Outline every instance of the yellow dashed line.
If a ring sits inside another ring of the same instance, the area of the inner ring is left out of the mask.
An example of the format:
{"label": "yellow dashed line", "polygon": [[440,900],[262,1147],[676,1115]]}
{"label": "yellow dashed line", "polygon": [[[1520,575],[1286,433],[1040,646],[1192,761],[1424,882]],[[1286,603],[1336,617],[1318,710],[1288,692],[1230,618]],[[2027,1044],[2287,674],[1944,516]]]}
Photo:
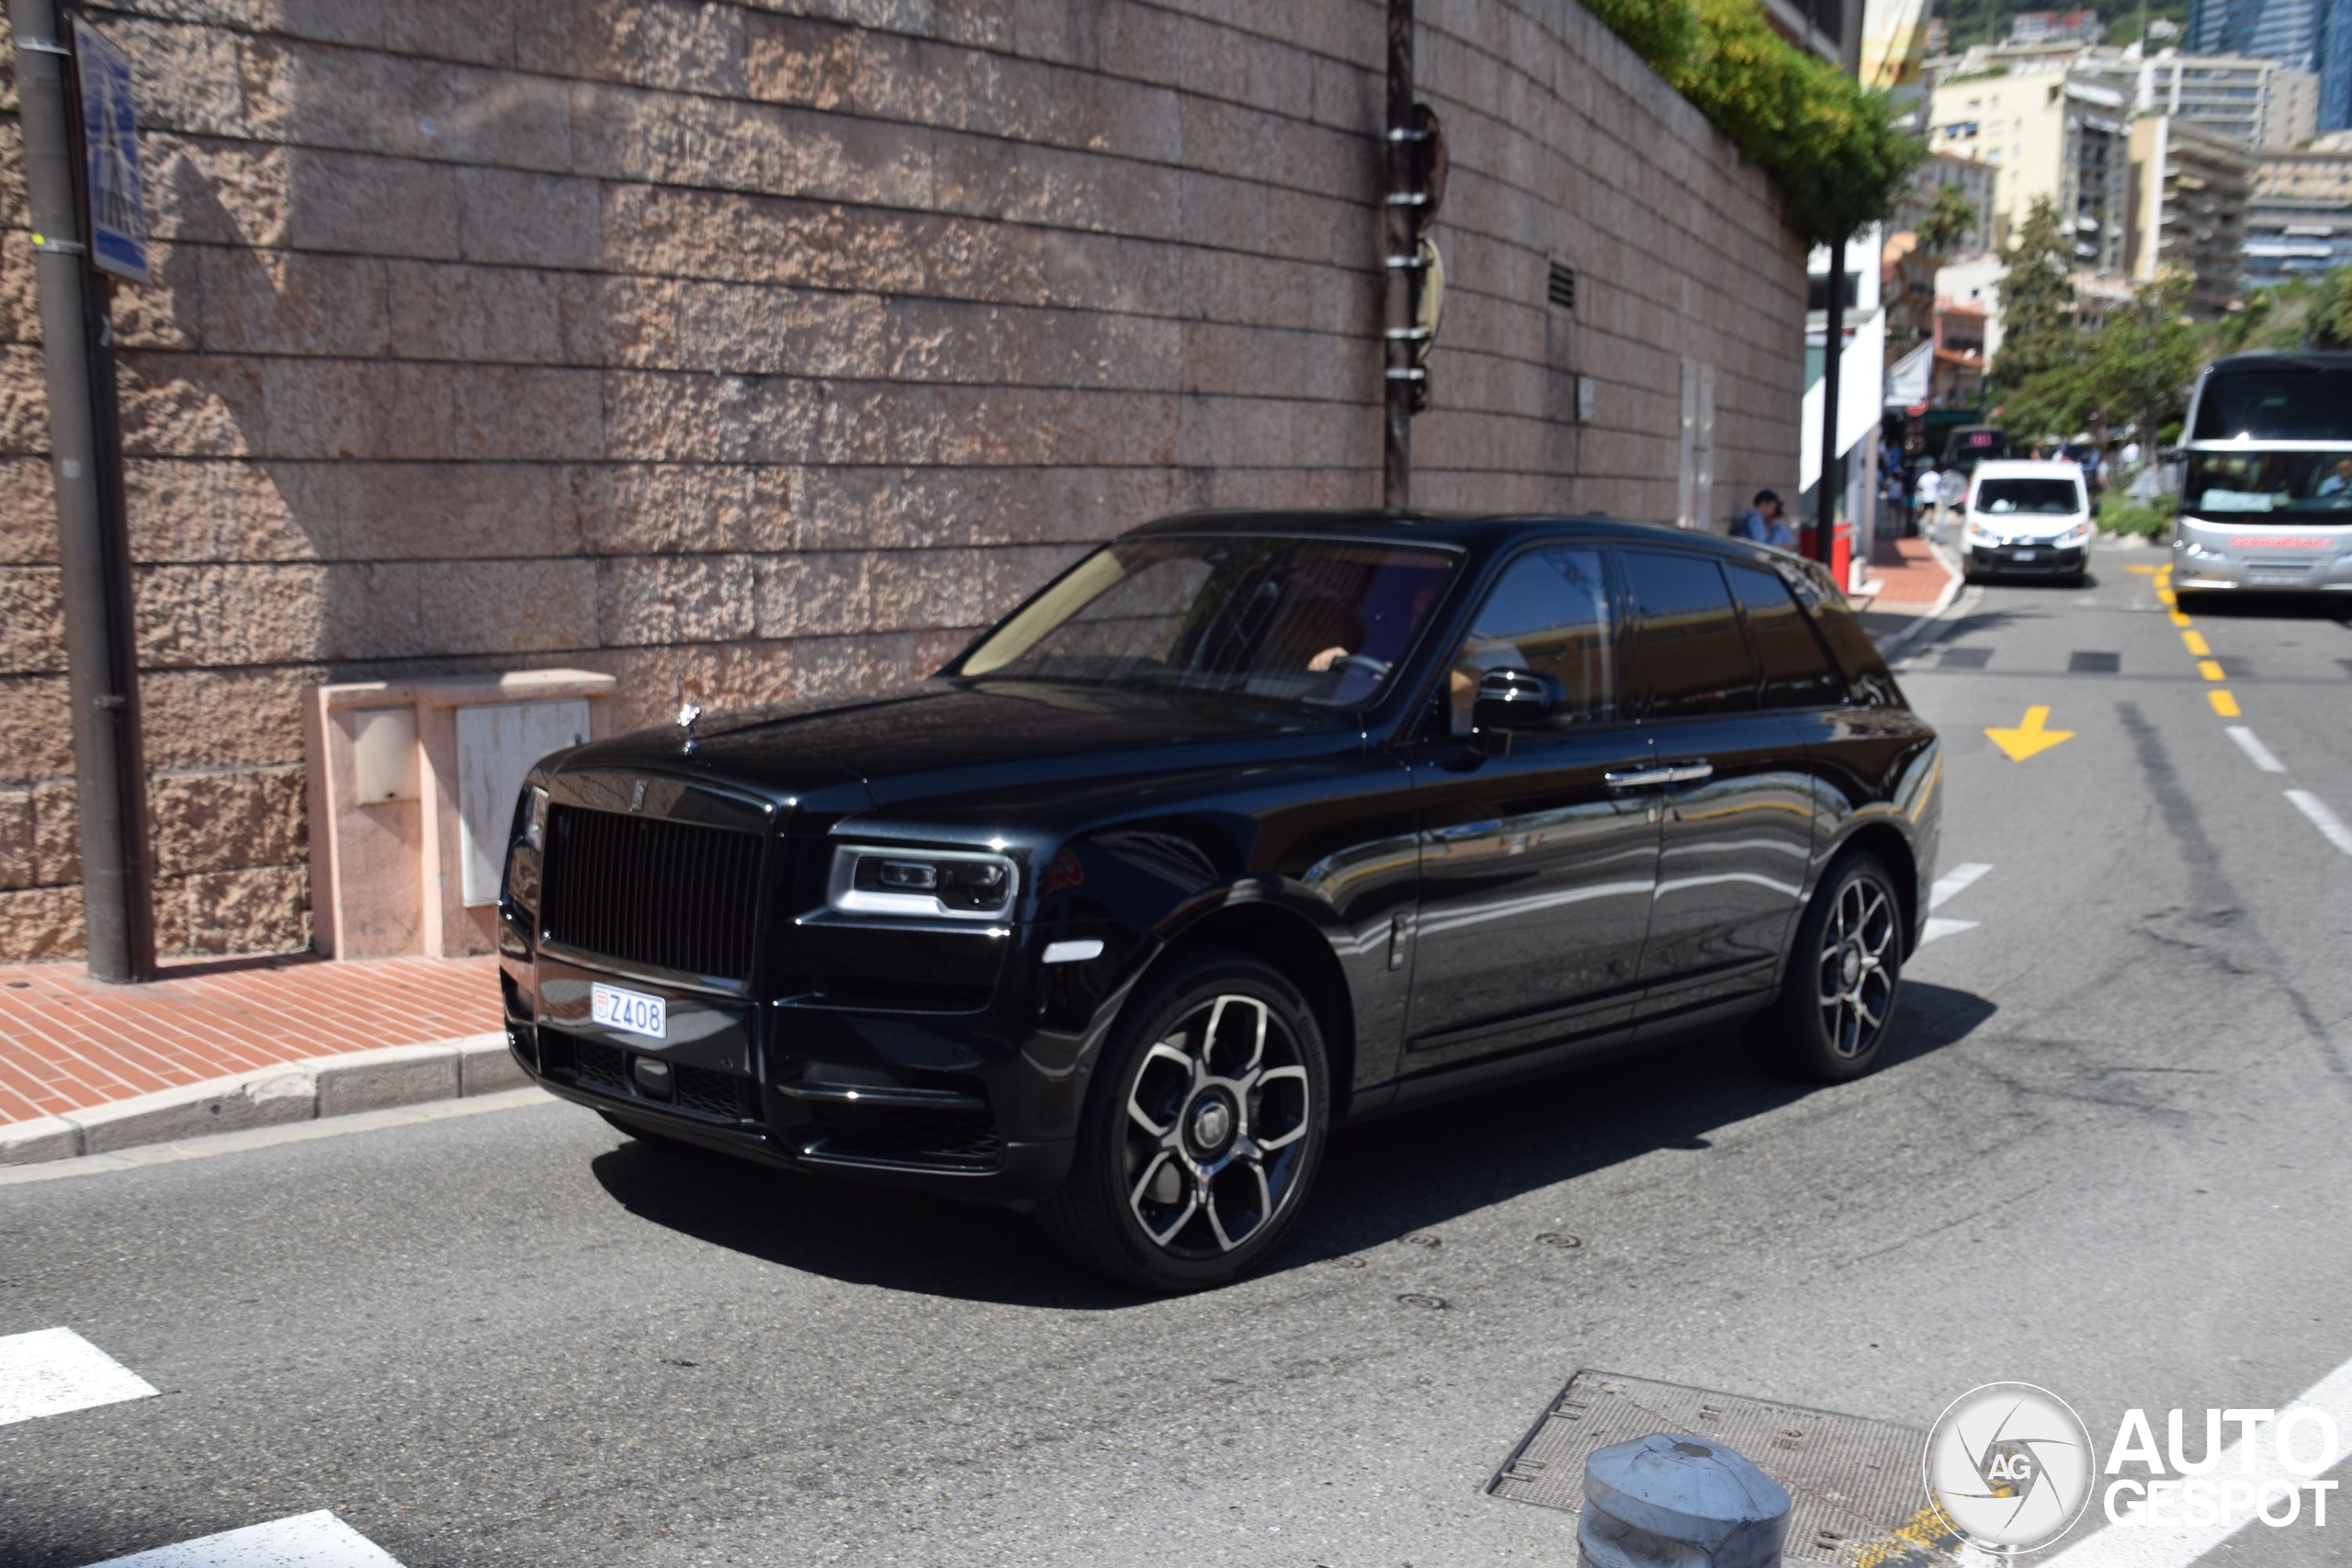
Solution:
{"label": "yellow dashed line", "polygon": [[2177,605],[2177,595],[2171,589],[2160,587],[2155,592],[2155,595],[2160,603],[2169,607]]}
{"label": "yellow dashed line", "polygon": [[2241,716],[2241,709],[2233,694],[2226,689],[2215,687],[2208,690],[2209,700],[2213,710],[2219,716],[2231,717]]}
{"label": "yellow dashed line", "polygon": [[2154,574],[2169,569],[2152,564],[2132,564],[2125,567],[2128,572],[2143,575]]}
{"label": "yellow dashed line", "polygon": [[2191,630],[2183,632],[2182,639],[2188,651],[2193,655],[2201,657],[2210,655],[2212,651],[2201,633]]}
{"label": "yellow dashed line", "polygon": [[2186,627],[2193,624],[2190,616],[2177,609],[2174,609],[2168,613],[2172,623],[2177,626]]}
{"label": "yellow dashed line", "polygon": [[2211,682],[2220,682],[2227,679],[2220,661],[2211,659],[2202,659],[2198,661],[2198,669],[2202,677]]}

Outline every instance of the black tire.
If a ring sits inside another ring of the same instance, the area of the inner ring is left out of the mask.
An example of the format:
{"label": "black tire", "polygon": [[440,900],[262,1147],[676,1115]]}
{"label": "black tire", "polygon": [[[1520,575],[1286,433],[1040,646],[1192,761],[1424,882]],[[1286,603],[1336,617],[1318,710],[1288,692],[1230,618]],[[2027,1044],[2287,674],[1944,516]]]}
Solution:
{"label": "black tire", "polygon": [[1037,1215],[1052,1239],[1081,1260],[1131,1285],[1170,1294],[1220,1286],[1248,1270],[1280,1246],[1308,1195],[1328,1140],[1329,1092],[1326,1050],[1314,1012],[1297,988],[1276,969],[1235,951],[1204,949],[1171,959],[1126,1002],[1092,1075],[1071,1168],[1060,1187],[1038,1205]]}
{"label": "black tire", "polygon": [[[1757,1021],[1756,1037],[1771,1066],[1804,1080],[1838,1084],[1871,1072],[1881,1056],[1900,1001],[1901,968],[1908,936],[1894,879],[1877,857],[1857,851],[1834,863],[1799,922],[1778,999]],[[1837,987],[1834,1006],[1824,987]]]}

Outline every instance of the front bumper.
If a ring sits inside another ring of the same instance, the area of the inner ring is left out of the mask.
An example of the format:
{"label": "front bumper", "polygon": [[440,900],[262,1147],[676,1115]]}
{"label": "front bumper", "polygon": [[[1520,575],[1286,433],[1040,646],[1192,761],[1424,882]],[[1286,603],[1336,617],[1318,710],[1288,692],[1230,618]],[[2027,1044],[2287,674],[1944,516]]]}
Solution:
{"label": "front bumper", "polygon": [[[503,970],[508,1043],[522,1069],[549,1092],[650,1132],[778,1168],[975,1198],[1015,1201],[1043,1197],[1062,1180],[1074,1147],[1057,1118],[1074,1119],[1082,1072],[1050,1072],[1057,1052],[1007,1047],[991,1012],[885,1012],[763,1002],[595,968],[542,953],[533,961],[508,956]],[[666,1037],[651,1040],[598,1023],[589,1016],[588,989],[595,980],[661,997],[667,1006]]]}
{"label": "front bumper", "polygon": [[2339,557],[2296,558],[2278,555],[2215,553],[2192,553],[2176,542],[2170,586],[2176,591],[2238,591],[2256,592],[2352,592],[2352,552]]}
{"label": "front bumper", "polygon": [[1979,574],[2072,575],[2084,571],[2087,559],[2087,546],[2062,547],[2040,543],[1992,546],[1972,545],[1967,547],[1966,561],[1969,570]]}

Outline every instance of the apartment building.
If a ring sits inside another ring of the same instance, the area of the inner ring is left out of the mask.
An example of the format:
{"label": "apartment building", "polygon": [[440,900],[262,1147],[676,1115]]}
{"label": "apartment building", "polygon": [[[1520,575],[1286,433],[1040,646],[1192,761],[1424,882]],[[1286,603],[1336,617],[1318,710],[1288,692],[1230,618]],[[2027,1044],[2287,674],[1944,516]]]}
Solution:
{"label": "apartment building", "polygon": [[2137,113],[2164,115],[2191,124],[2247,147],[2293,146],[2315,135],[2319,78],[2311,72],[2288,68],[2272,60],[2245,56],[2189,54],[2168,49],[2133,62],[2128,53],[2120,58],[2131,69],[2134,83],[2133,105]]}
{"label": "apartment building", "polygon": [[2135,119],[2130,134],[2131,193],[2128,213],[2127,273],[2133,281],[2144,283],[2168,274],[2189,280],[2188,314],[2199,320],[2218,320],[2237,300],[2247,200],[2256,161],[2245,148],[2199,125],[2175,117],[2159,115]]}
{"label": "apartment building", "polygon": [[2091,270],[2117,272],[2124,265],[2122,228],[2129,180],[2129,80],[2109,61],[2069,45],[2047,50],[2002,50],[1986,52],[2003,58],[1981,70],[1949,75],[1932,92],[1929,118],[1930,147],[1935,152],[1991,165],[1996,172],[1991,206],[1993,245],[2004,245],[2036,197],[2052,198],[2073,234],[2075,263]]}
{"label": "apartment building", "polygon": [[2245,219],[2241,286],[2247,289],[2319,276],[2352,262],[2352,148],[2270,152],[2256,164]]}

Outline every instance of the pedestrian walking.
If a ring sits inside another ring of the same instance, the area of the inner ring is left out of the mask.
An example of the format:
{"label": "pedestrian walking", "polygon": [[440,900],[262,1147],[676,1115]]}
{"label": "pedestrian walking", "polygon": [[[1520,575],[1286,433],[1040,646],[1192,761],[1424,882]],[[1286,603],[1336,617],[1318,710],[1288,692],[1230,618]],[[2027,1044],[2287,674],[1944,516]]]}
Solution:
{"label": "pedestrian walking", "polygon": [[1943,478],[1932,465],[1923,467],[1917,478],[1916,491],[1919,518],[1928,525],[1933,525],[1938,519],[1938,511]]}

